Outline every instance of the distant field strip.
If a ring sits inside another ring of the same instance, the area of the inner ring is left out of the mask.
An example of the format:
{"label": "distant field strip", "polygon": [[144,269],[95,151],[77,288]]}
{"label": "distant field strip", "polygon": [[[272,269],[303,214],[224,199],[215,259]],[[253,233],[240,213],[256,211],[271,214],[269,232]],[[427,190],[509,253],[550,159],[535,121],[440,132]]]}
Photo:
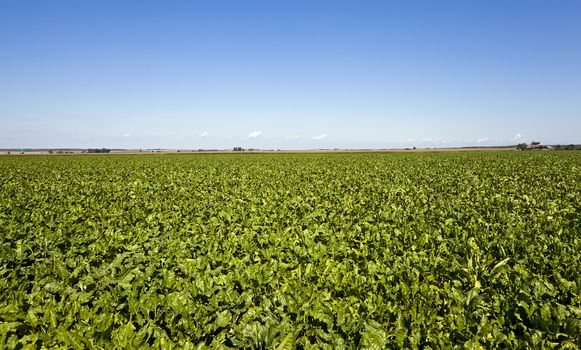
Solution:
{"label": "distant field strip", "polygon": [[191,154],[0,157],[0,348],[64,347],[69,348],[288,348],[308,349],[393,348],[578,348],[581,343],[581,152],[461,152],[285,154]]}

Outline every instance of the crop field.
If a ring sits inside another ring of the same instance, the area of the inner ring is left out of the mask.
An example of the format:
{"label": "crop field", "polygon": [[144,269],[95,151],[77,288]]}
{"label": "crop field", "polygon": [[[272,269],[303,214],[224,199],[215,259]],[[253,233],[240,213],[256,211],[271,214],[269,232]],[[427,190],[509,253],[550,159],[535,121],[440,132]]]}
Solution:
{"label": "crop field", "polygon": [[467,348],[578,348],[581,343],[581,152],[497,152],[270,154],[188,154],[0,157],[0,348],[232,348],[236,349]]}

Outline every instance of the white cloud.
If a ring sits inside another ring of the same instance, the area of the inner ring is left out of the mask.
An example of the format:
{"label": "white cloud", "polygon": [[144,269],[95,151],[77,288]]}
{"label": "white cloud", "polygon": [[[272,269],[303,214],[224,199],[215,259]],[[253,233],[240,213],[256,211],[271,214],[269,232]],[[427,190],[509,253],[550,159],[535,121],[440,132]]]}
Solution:
{"label": "white cloud", "polygon": [[248,138],[252,139],[256,138],[262,134],[262,132],[260,131],[251,131],[253,132],[249,133]]}
{"label": "white cloud", "polygon": [[127,133],[122,136],[126,138],[131,137],[131,135],[132,134]]}
{"label": "white cloud", "polygon": [[210,134],[206,131],[204,131],[199,135],[203,138],[207,138],[209,135]]}
{"label": "white cloud", "polygon": [[511,141],[518,141],[522,139],[522,135],[523,134],[517,133],[511,138]]}
{"label": "white cloud", "polygon": [[482,137],[484,138],[480,138],[476,140],[477,143],[481,143],[489,141],[489,138],[487,137]]}
{"label": "white cloud", "polygon": [[320,134],[322,135],[314,136],[313,135],[312,140],[322,140],[326,138],[327,138],[328,135],[326,134]]}

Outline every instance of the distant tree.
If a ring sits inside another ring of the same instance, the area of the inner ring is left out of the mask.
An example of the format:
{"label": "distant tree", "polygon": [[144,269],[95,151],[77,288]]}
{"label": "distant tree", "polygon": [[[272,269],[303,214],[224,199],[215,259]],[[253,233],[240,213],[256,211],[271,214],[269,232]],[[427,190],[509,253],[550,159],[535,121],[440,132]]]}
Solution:
{"label": "distant tree", "polygon": [[527,149],[527,144],[525,143],[522,143],[518,144],[516,148],[518,149],[516,150],[520,150],[523,151]]}

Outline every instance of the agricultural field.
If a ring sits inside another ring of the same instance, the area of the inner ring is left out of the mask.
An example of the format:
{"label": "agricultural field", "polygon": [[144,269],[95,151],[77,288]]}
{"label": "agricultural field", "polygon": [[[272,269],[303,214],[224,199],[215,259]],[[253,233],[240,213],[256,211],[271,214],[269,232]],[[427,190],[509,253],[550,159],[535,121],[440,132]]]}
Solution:
{"label": "agricultural field", "polygon": [[581,152],[495,152],[398,153],[115,155],[0,157],[0,348],[229,348],[242,349],[463,348],[578,348],[581,343]]}

